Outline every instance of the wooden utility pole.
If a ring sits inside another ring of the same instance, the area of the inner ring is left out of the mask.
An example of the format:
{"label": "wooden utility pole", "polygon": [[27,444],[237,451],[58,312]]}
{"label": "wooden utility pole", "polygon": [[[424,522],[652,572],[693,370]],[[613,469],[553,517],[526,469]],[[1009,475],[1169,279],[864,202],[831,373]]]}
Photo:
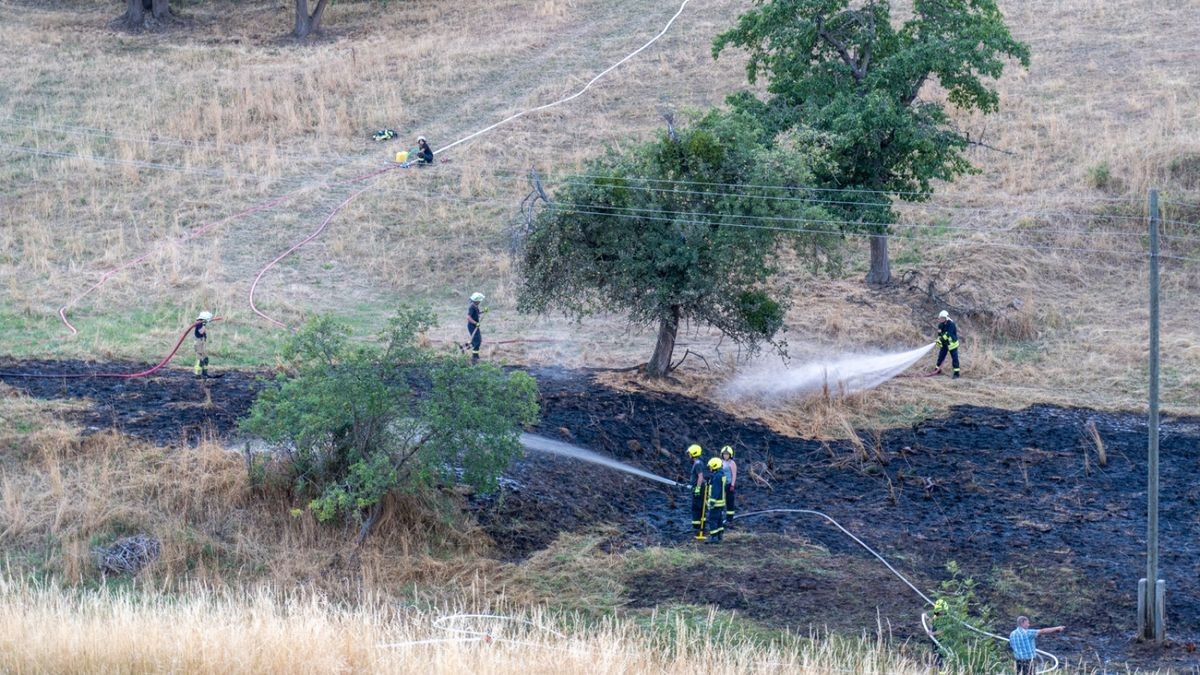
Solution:
{"label": "wooden utility pole", "polygon": [[1149,194],[1150,277],[1149,384],[1147,544],[1147,558],[1146,577],[1140,580],[1138,588],[1139,634],[1140,639],[1162,643],[1165,636],[1165,583],[1158,578],[1159,453],[1159,215],[1157,190],[1152,189]]}

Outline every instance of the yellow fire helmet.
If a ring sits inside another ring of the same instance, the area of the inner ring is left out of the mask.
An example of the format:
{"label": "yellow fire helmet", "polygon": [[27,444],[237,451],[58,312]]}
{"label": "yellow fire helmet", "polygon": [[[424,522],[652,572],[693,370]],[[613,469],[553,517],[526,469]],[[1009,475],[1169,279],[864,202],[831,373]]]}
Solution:
{"label": "yellow fire helmet", "polygon": [[722,447],[721,452],[723,458],[727,453],[730,459],[734,456],[734,452],[731,446],[727,445]]}
{"label": "yellow fire helmet", "polygon": [[692,444],[687,450],[688,455],[692,458],[696,458],[700,457],[703,451],[701,447],[697,444]]}
{"label": "yellow fire helmet", "polygon": [[408,151],[400,151],[396,153],[395,159],[396,163],[403,163],[407,161],[408,157]]}
{"label": "yellow fire helmet", "polygon": [[715,471],[721,469],[723,465],[723,463],[721,459],[714,457],[709,460],[708,465],[709,470]]}

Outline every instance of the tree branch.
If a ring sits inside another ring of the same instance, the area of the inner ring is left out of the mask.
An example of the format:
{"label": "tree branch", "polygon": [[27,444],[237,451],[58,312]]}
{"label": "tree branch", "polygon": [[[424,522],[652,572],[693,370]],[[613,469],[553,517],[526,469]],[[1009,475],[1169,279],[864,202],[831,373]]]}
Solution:
{"label": "tree branch", "polygon": [[1016,156],[1015,152],[996,147],[986,143],[981,140],[972,140],[969,132],[963,135],[969,145],[981,147],[987,149],[1007,155],[1012,156]]}
{"label": "tree branch", "polygon": [[823,17],[818,17],[816,21],[818,37],[834,48],[838,53],[844,63],[851,69],[851,73],[857,83],[861,82],[862,76],[858,69],[858,65],[856,61],[850,53],[846,45],[831,34],[825,27],[825,22]]}
{"label": "tree branch", "polygon": [[818,36],[837,51],[843,62],[850,68],[852,76],[856,83],[860,83],[865,75],[865,70],[854,56],[850,52],[846,44],[838,39],[826,29],[823,17],[818,17],[816,21]]}
{"label": "tree branch", "polygon": [[674,114],[669,111],[664,111],[662,115],[666,123],[668,136],[672,141],[678,144],[679,142],[679,138],[674,126]]}
{"label": "tree branch", "polygon": [[356,540],[356,547],[361,548],[370,530],[377,522],[382,512],[382,498],[371,506],[368,512],[368,516],[360,528],[359,534]]}
{"label": "tree branch", "polygon": [[928,78],[928,73],[925,73],[919,78],[903,101],[905,107],[910,106],[916,99],[921,89]]}
{"label": "tree branch", "polygon": [[866,16],[868,17],[867,33],[861,61],[861,71],[864,77],[870,65],[873,44],[876,36],[875,14],[867,12]]}

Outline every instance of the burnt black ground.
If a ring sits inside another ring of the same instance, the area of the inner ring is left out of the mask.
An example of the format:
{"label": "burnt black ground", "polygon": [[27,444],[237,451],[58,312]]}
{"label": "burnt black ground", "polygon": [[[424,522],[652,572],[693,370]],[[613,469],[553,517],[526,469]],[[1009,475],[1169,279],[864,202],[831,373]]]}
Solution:
{"label": "burnt black ground", "polygon": [[[1182,668],[1200,667],[1200,652],[1188,653],[1184,646],[1200,637],[1200,484],[1194,479],[1200,466],[1200,420],[1165,418],[1161,438],[1160,566],[1168,587],[1168,649],[1148,649],[1133,642],[1137,579],[1145,573],[1146,463],[1147,424],[1141,416],[1037,405],[1016,412],[961,405],[948,416],[862,438],[878,449],[867,462],[856,458],[851,445],[784,437],[753,421],[735,418],[702,401],[648,391],[619,391],[596,384],[587,372],[535,368],[542,396],[542,420],[537,433],[590,448],[676,480],[685,477],[684,447],[696,441],[709,450],[733,444],[742,469],[739,512],[781,507],[822,510],[862,537],[926,589],[945,576],[943,565],[952,558],[981,585],[981,593],[1000,613],[1005,627],[1015,612],[1031,612],[1036,623],[1069,625],[1064,637],[1043,638],[1042,645],[1062,655]],[[884,574],[865,574],[860,588],[825,588],[821,579],[777,563],[797,542],[812,542],[837,555],[853,556],[855,569],[868,569],[871,559],[847,539],[814,517],[770,515],[741,520],[720,555],[761,557],[762,566],[749,565],[736,581],[737,592],[649,573],[630,581],[632,605],[703,601],[729,608],[771,625],[801,628],[826,625],[853,628],[827,618],[831,608],[859,602],[869,612],[841,612],[851,617],[873,616],[876,606],[900,638],[917,635],[913,618],[922,608],[916,595]],[[595,466],[556,457],[532,455],[511,467],[502,498],[477,501],[477,514],[505,559],[520,559],[549,544],[561,532],[615,524],[623,533],[612,546],[691,545],[685,497],[673,489]],[[232,371],[206,384],[179,370],[140,380],[80,378],[13,379],[2,372],[80,373],[140,370],[136,363],[0,362],[0,381],[40,398],[87,398],[95,405],[75,418],[84,427],[111,428],[161,443],[191,441],[204,433],[228,437],[258,390],[258,374]],[[1085,426],[1094,422],[1108,449],[1108,466],[1099,467],[1093,452],[1085,468]],[[770,487],[747,480],[746,469],[757,461],[769,472]]]}
{"label": "burnt black ground", "polygon": [[[37,398],[48,399],[87,399],[93,403],[91,408],[70,418],[86,429],[115,429],[132,436],[162,444],[195,444],[202,436],[225,437],[236,429],[237,419],[247,412],[261,386],[258,381],[264,374],[214,368],[209,371],[220,376],[214,379],[197,380],[189,370],[165,368],[148,377],[129,379],[105,377],[79,377],[99,373],[135,373],[148,369],[151,364],[118,361],[98,363],[69,360],[16,361],[0,359],[0,381]],[[13,377],[17,373],[36,377]]]}

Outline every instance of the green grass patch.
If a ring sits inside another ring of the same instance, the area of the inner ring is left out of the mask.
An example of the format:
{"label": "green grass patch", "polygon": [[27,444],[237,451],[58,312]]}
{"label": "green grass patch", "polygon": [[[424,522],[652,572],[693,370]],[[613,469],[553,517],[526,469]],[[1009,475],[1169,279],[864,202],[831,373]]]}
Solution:
{"label": "green grass patch", "polygon": [[1035,365],[1043,363],[1045,357],[1046,351],[1044,347],[1040,342],[1032,341],[1018,341],[1004,345],[1005,353],[1004,359],[1012,364],[1031,364]]}

